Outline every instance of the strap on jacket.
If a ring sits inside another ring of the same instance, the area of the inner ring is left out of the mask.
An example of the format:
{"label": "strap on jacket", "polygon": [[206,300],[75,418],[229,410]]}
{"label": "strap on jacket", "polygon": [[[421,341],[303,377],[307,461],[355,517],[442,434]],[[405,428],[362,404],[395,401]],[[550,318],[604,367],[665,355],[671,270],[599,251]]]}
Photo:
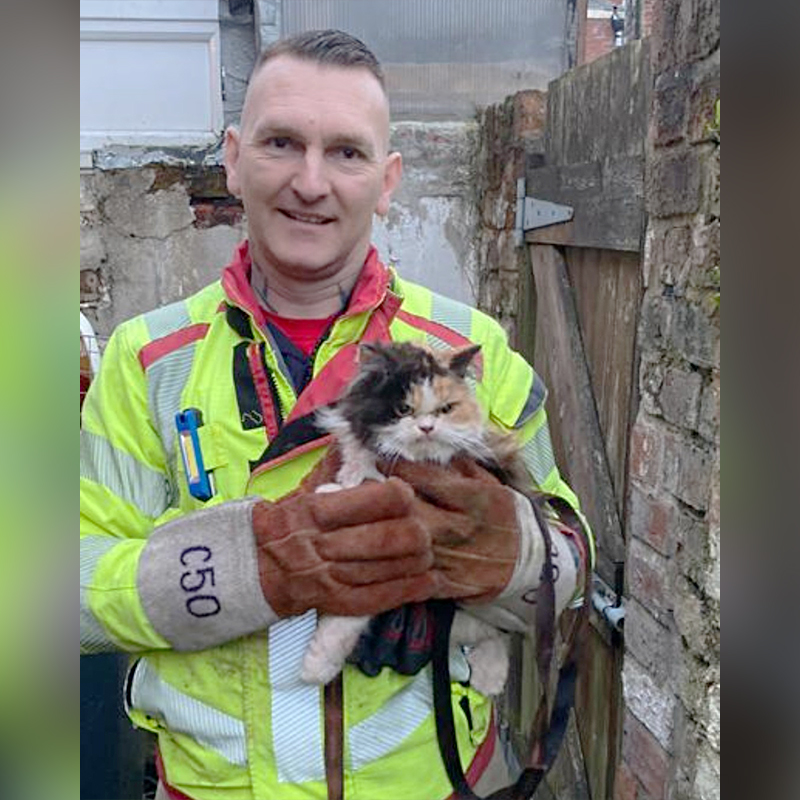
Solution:
{"label": "strap on jacket", "polygon": [[[529,740],[532,744],[526,767],[516,782],[492,793],[486,800],[529,800],[554,762],[565,734],[574,700],[580,646],[588,617],[591,578],[590,569],[586,566],[583,604],[575,615],[572,628],[567,637],[568,647],[564,662],[560,668],[551,710],[549,710],[549,682],[555,636],[554,595],[552,544],[548,527],[539,508],[541,497],[530,500],[545,542],[545,557],[537,600],[536,659],[542,691],[539,707],[533,721]],[[481,800],[472,790],[464,776],[458,752],[450,693],[449,654],[450,629],[455,611],[455,603],[451,600],[433,601],[437,632],[433,655],[433,684],[434,706],[438,742],[441,756],[457,800]],[[579,536],[584,535],[580,522],[570,507],[559,498],[547,497],[548,501],[555,505],[563,521]]]}
{"label": "strap on jacket", "polygon": [[324,729],[325,733],[324,744],[325,768],[328,800],[344,800],[343,751],[344,728],[343,717],[343,683],[342,672],[324,687],[324,702],[325,716]]}

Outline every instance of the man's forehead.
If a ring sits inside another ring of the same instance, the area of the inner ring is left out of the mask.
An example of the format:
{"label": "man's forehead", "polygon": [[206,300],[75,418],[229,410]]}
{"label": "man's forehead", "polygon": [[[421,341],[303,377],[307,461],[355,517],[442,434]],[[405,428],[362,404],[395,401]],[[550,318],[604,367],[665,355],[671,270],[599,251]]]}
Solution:
{"label": "man's forehead", "polygon": [[364,101],[373,103],[389,112],[389,102],[384,88],[375,76],[368,68],[361,66],[348,66],[321,63],[311,60],[284,54],[267,61],[254,71],[250,79],[247,92],[248,96],[257,93],[270,93],[270,89],[279,90],[288,86],[313,88],[315,81],[308,80],[309,76],[336,86],[346,88],[359,95]]}
{"label": "man's forehead", "polygon": [[309,104],[318,103],[323,108],[330,105],[331,115],[325,120],[332,127],[342,127],[342,135],[349,138],[364,134],[364,127],[377,124],[381,127],[380,136],[388,138],[389,114],[388,98],[376,77],[367,68],[323,64],[282,54],[266,62],[251,77],[242,114],[242,127],[255,125],[259,128],[273,124],[299,124],[309,110]]}

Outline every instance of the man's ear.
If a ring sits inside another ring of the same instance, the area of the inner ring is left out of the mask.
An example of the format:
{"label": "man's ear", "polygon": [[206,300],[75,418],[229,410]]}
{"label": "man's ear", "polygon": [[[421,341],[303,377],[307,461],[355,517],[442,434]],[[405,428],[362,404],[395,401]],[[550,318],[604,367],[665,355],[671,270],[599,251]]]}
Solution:
{"label": "man's ear", "polygon": [[241,187],[239,179],[238,168],[240,137],[239,131],[234,126],[229,126],[226,130],[225,134],[224,149],[224,161],[226,173],[226,182],[228,190],[234,197],[241,197]]}
{"label": "man's ear", "polygon": [[383,184],[380,196],[379,196],[375,211],[379,216],[385,216],[388,212],[392,194],[400,182],[402,174],[402,155],[398,152],[390,152],[387,157],[384,169]]}

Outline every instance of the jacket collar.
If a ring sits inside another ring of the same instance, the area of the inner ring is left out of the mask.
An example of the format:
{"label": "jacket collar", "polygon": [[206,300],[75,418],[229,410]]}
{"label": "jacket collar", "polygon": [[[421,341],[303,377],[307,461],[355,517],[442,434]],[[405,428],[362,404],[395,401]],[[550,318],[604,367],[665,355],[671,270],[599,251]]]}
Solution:
{"label": "jacket collar", "polygon": [[[363,266],[342,316],[350,316],[375,309],[383,303],[392,279],[391,271],[379,260],[376,248],[371,244]],[[231,302],[251,315],[262,330],[266,323],[264,311],[257,301],[250,283],[252,261],[249,252],[249,242],[245,240],[237,246],[232,260],[224,269],[222,275],[222,286],[226,295]]]}

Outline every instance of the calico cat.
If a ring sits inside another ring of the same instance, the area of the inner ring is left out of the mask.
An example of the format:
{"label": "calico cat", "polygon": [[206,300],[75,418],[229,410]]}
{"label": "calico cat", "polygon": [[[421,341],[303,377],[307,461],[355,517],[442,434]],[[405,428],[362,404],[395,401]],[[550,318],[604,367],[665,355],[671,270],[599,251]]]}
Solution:
{"label": "calico cat", "polygon": [[[379,459],[390,464],[394,460],[429,461],[446,466],[458,454],[473,458],[512,484],[522,482],[523,471],[515,437],[490,427],[465,377],[480,344],[439,353],[412,343],[362,344],[359,352],[360,370],[347,392],[335,405],[317,412],[317,424],[336,436],[343,460],[335,483],[323,485],[316,491],[334,491],[358,485],[366,479],[386,480],[376,465]],[[451,628],[451,643],[463,646],[471,670],[470,685],[485,694],[500,694],[507,678],[508,658],[506,638],[500,631],[464,612],[457,611]],[[322,618],[304,656],[302,677],[306,682],[324,684],[337,675],[371,618],[326,616]]]}

